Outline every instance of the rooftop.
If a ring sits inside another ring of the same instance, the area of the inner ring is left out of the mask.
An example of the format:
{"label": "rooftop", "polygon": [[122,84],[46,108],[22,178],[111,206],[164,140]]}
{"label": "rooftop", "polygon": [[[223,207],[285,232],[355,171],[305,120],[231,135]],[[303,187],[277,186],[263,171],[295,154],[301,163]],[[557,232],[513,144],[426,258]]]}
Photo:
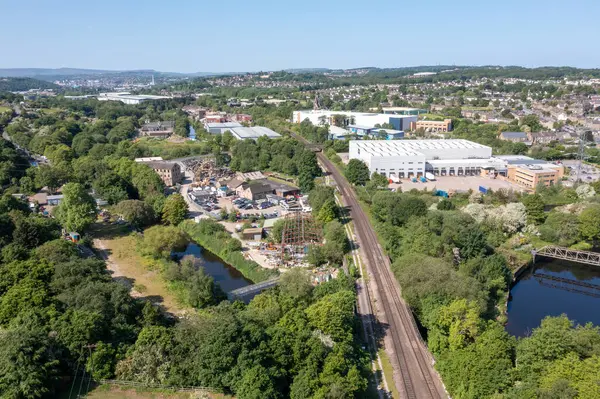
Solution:
{"label": "rooftop", "polygon": [[209,122],[205,124],[207,128],[239,128],[244,126],[237,122]]}
{"label": "rooftop", "polygon": [[528,138],[527,135],[527,133],[523,132],[501,132],[501,135],[505,138]]}
{"label": "rooftop", "polygon": [[275,138],[282,137],[278,133],[266,127],[258,126],[253,127],[238,127],[231,129],[231,133],[236,136],[240,139],[254,139],[259,137],[264,136],[271,138]]}
{"label": "rooftop", "polygon": [[470,141],[461,139],[448,139],[444,140],[413,140],[391,141],[380,140],[372,141],[360,141],[354,140],[350,141],[350,147],[358,147],[358,149],[374,156],[419,156],[421,150],[439,150],[462,149],[489,149],[489,147]]}
{"label": "rooftop", "polygon": [[150,161],[152,162],[147,162],[148,166],[149,166],[153,169],[165,169],[172,170],[177,164],[173,162],[155,161]]}

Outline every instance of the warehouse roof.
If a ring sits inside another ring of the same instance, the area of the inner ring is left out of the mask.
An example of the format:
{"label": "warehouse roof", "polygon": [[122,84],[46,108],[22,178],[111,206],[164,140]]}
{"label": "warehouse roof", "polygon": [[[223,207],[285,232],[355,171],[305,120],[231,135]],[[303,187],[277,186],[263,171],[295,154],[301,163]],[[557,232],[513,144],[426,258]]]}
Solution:
{"label": "warehouse roof", "polygon": [[372,141],[360,141],[354,140],[350,141],[350,146],[356,146],[360,150],[370,155],[379,156],[412,156],[423,155],[420,151],[425,150],[475,149],[490,148],[480,144],[466,140],[458,139],[449,139],[445,140],[413,140],[391,141],[380,140]]}
{"label": "warehouse roof", "polygon": [[275,138],[282,137],[278,133],[268,128],[260,126],[256,126],[254,127],[240,127],[234,128],[230,130],[233,135],[237,138],[242,140],[245,139],[256,139],[262,136],[266,136],[270,138]]}
{"label": "warehouse roof", "polygon": [[206,128],[210,129],[211,128],[239,128],[243,126],[240,123],[236,122],[209,122],[205,124]]}

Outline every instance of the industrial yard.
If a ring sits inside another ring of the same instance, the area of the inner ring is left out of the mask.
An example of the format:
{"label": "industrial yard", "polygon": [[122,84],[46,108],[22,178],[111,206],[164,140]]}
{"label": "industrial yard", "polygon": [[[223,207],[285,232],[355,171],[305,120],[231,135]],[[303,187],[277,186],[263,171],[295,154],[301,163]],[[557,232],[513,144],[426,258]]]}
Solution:
{"label": "industrial yard", "polygon": [[519,191],[524,191],[524,188],[508,180],[498,178],[494,179],[488,177],[476,176],[461,177],[459,176],[437,176],[435,180],[428,180],[424,183],[419,180],[415,182],[405,179],[398,183],[391,183],[388,188],[395,189],[399,189],[405,192],[413,189],[422,190],[427,190],[432,191],[436,189],[448,192],[466,192],[470,190],[477,191],[479,187],[483,187],[489,190],[499,190],[501,189]]}

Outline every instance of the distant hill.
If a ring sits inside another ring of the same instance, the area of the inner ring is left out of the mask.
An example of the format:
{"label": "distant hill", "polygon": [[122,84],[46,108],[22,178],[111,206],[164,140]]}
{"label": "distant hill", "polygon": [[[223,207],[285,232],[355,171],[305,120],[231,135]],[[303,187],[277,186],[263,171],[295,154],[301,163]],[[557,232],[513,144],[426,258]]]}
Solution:
{"label": "distant hill", "polygon": [[4,78],[0,77],[0,92],[7,91],[24,91],[32,89],[57,89],[61,87],[53,83],[47,81],[30,78],[22,77],[18,77]]}
{"label": "distant hill", "polygon": [[122,72],[120,71],[99,70],[91,69],[62,68],[9,68],[5,69],[0,69],[0,77],[19,77],[54,76],[86,75],[111,73]]}
{"label": "distant hill", "polygon": [[215,72],[200,72],[190,73],[164,72],[156,71],[151,69],[129,70],[111,70],[91,69],[69,68],[0,68],[0,77],[27,77],[47,80],[52,79],[58,79],[73,76],[105,75],[128,74],[138,74],[149,75],[153,74],[167,76],[183,76],[196,77],[237,74],[238,73]]}

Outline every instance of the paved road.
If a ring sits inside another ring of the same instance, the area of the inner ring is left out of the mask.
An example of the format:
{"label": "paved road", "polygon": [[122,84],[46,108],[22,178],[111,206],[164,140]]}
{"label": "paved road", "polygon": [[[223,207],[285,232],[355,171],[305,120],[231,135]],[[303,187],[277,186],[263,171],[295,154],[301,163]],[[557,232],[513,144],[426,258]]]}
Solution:
{"label": "paved road", "polygon": [[[354,224],[362,258],[367,268],[369,278],[369,288],[374,295],[377,306],[377,320],[384,329],[384,345],[394,369],[394,382],[402,398],[428,398],[435,399],[447,397],[442,381],[433,367],[432,357],[422,339],[411,311],[401,297],[399,285],[392,272],[390,261],[383,251],[367,216],[360,206],[351,186],[334,165],[321,153],[317,153],[318,159],[335,181],[342,196],[343,203],[347,207]],[[303,138],[294,135],[298,140],[307,143]]]}

